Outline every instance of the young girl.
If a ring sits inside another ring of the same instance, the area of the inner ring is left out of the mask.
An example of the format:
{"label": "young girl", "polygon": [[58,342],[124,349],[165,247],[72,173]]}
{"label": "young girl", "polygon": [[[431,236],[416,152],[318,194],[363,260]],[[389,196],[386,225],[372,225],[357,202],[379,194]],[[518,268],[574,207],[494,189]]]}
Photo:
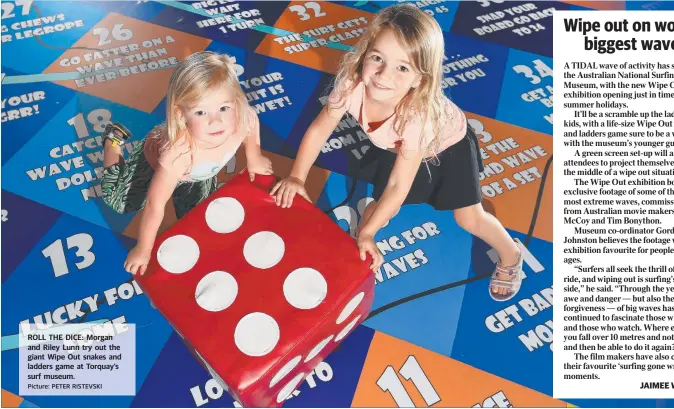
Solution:
{"label": "young girl", "polygon": [[382,9],[354,49],[344,56],[327,104],[306,132],[289,177],[276,184],[271,191],[280,207],[290,207],[296,193],[309,200],[304,185],[308,173],[323,146],[346,112],[357,120],[373,144],[367,154],[376,156],[377,163],[373,181],[375,199],[365,210],[357,231],[357,240],[362,260],[368,252],[373,258],[372,269],[376,270],[384,261],[374,241],[374,236],[398,211],[403,204],[428,203],[438,210],[453,210],[457,224],[496,249],[500,258],[491,279],[489,293],[495,300],[504,301],[513,297],[519,289],[521,282],[522,255],[520,245],[513,240],[496,218],[483,210],[479,174],[483,169],[477,138],[461,110],[443,94],[441,85],[444,50],[443,34],[436,20],[412,5],[401,4]]}
{"label": "young girl", "polygon": [[172,196],[177,218],[181,217],[216,190],[218,173],[235,154],[241,145],[245,146],[248,171],[252,182],[255,174],[272,174],[271,161],[261,154],[258,117],[250,106],[238,82],[233,64],[228,56],[207,52],[199,52],[188,57],[175,67],[169,82],[166,103],[166,121],[151,131],[145,140],[132,153],[128,162],[124,161],[119,145],[126,139],[113,131],[106,136],[104,151],[104,167],[102,186],[104,201],[119,213],[133,212],[144,208],[140,223],[138,242],[128,255],[124,265],[127,272],[144,274],[148,264],[167,201]]}

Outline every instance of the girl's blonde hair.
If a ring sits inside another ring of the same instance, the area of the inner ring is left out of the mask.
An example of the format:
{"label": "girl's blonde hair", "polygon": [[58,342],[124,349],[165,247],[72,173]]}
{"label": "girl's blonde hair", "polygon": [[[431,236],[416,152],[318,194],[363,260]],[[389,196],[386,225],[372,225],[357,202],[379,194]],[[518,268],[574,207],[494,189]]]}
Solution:
{"label": "girl's blonde hair", "polygon": [[423,134],[420,138],[420,149],[424,149],[427,156],[437,155],[439,149],[441,130],[448,119],[445,106],[445,97],[441,86],[444,51],[444,40],[441,28],[435,19],[413,5],[407,4],[399,4],[384,8],[376,16],[365,33],[353,49],[343,56],[334,83],[337,87],[330,102],[346,101],[346,97],[362,79],[361,75],[364,58],[383,29],[391,29],[409,57],[414,70],[422,76],[419,87],[412,88],[396,107],[394,123],[394,129],[398,135],[402,135],[408,122],[417,117],[421,118],[424,131],[430,120],[432,135]]}
{"label": "girl's blonde hair", "polygon": [[234,95],[237,118],[236,129],[226,131],[231,134],[238,131],[245,131],[253,125],[254,121],[245,95],[238,81],[234,64],[234,59],[227,55],[206,51],[192,54],[179,63],[174,69],[169,81],[166,99],[166,120],[162,127],[160,149],[164,150],[174,146],[185,137],[193,157],[196,142],[180,119],[179,109],[187,110],[196,105],[201,97],[210,90],[216,89],[223,85],[228,87]]}

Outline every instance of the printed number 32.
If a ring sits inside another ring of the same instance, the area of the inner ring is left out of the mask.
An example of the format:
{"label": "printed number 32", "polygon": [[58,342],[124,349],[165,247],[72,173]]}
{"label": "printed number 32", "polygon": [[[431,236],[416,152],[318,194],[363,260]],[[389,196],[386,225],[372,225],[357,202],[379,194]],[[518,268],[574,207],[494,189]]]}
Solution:
{"label": "printed number 32", "polygon": [[289,10],[295,12],[300,16],[300,20],[305,21],[312,17],[306,13],[307,9],[314,9],[314,17],[320,17],[328,15],[321,11],[321,7],[319,3],[311,1],[313,2],[307,2],[304,6],[300,5],[294,5],[289,7]]}

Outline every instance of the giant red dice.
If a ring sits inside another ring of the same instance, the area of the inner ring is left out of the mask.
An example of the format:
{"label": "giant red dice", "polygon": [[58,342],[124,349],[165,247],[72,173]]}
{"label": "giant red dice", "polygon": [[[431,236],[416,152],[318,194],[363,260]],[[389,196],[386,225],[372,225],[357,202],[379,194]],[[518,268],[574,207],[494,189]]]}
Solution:
{"label": "giant red dice", "polygon": [[247,172],[235,177],[157,238],[151,261],[145,274],[136,278],[146,295],[203,362],[217,381],[244,406],[279,407],[310,373],[368,314],[374,298],[374,278],[369,268],[370,260],[361,261],[355,241],[318,208],[297,196],[290,208],[278,207],[268,192],[274,181],[273,177],[256,176],[255,182],[249,182]]}

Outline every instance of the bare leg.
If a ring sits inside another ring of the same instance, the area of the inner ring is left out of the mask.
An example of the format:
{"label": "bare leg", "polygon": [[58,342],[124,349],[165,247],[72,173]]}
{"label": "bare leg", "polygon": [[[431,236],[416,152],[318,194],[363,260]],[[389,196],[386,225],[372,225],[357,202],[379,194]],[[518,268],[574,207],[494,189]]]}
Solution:
{"label": "bare leg", "polygon": [[107,138],[104,143],[104,168],[108,168],[108,167],[124,161],[123,154],[122,150],[120,146],[113,146],[111,141]]}
{"label": "bare leg", "polygon": [[[482,204],[477,204],[470,206],[455,210],[454,215],[458,224],[467,231],[483,240],[497,251],[502,265],[505,266],[511,266],[515,264],[519,261],[519,250],[515,242],[510,236],[500,222],[492,215],[484,211]],[[508,289],[492,287],[492,291],[496,294],[500,294],[504,295],[508,293]],[[512,279],[511,277],[499,274],[499,279],[506,280]]]}

